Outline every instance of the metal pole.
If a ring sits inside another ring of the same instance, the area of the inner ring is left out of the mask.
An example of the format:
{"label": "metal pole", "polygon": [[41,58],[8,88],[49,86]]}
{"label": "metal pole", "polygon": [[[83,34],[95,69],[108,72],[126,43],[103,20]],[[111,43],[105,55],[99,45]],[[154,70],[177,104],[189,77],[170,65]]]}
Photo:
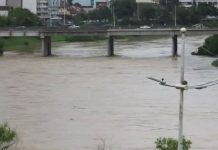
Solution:
{"label": "metal pole", "polygon": [[65,24],[65,0],[64,1],[64,26]]}
{"label": "metal pole", "polygon": [[177,24],[177,9],[175,4],[175,19],[174,17],[175,24],[174,24],[176,28]]}
{"label": "metal pole", "polygon": [[[178,145],[178,150],[183,150],[183,144],[182,146],[183,138],[183,110],[184,94],[184,90],[182,87],[180,90],[180,103],[179,107],[180,105],[179,110],[179,130]],[[180,80],[181,84],[185,84],[183,83],[184,81],[184,74],[185,58],[185,36],[186,28],[181,28],[181,30],[180,30],[182,34],[183,45],[182,46],[182,56],[181,60],[182,58],[181,67],[181,78]]]}
{"label": "metal pole", "polygon": [[113,27],[115,28],[116,27],[116,23],[115,10],[114,0],[113,0],[112,5],[113,3]]}

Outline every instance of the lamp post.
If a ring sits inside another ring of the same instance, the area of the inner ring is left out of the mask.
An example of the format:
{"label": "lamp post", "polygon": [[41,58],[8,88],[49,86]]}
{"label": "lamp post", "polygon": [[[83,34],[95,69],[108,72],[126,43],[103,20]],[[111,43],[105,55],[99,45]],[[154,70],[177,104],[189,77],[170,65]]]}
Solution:
{"label": "lamp post", "polygon": [[161,80],[151,77],[146,77],[149,79],[159,83],[160,85],[165,86],[172,87],[180,90],[180,95],[179,112],[179,117],[178,140],[178,150],[183,150],[183,110],[184,96],[184,92],[185,90],[194,89],[200,90],[211,86],[218,85],[218,79],[204,83],[205,84],[200,84],[193,86],[188,86],[188,85],[187,81],[184,80],[185,62],[185,38],[186,28],[181,28],[180,31],[182,34],[182,47],[181,64],[181,71],[180,80],[180,84],[174,85],[166,83],[162,78]]}
{"label": "lamp post", "polygon": [[[178,145],[178,150],[183,150],[183,144],[182,146],[183,136],[183,111],[184,95],[184,90],[186,89],[182,88],[180,90],[180,96],[179,113],[179,128]],[[180,30],[182,34],[182,53],[181,60],[182,58],[181,65],[181,69],[180,84],[183,85],[187,85],[186,81],[184,80],[184,76],[185,60],[185,32],[187,31],[186,28],[181,28],[181,30]]]}

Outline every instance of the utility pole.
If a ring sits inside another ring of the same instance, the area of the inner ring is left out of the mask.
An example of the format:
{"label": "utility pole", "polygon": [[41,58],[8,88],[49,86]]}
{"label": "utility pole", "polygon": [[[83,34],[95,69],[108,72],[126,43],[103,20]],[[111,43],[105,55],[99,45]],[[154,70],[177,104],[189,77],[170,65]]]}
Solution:
{"label": "utility pole", "polygon": [[115,29],[116,25],[116,21],[115,11],[115,7],[114,3],[115,5],[114,1],[116,0],[112,0],[112,7],[113,21],[113,26]]}
{"label": "utility pole", "polygon": [[175,12],[174,16],[175,14],[174,19],[174,25],[176,28],[177,24],[177,8],[175,4]]}
{"label": "utility pole", "polygon": [[64,1],[64,18],[63,22],[64,20],[63,24],[65,25],[65,14],[66,16],[65,11],[65,4],[66,6],[65,0]]}

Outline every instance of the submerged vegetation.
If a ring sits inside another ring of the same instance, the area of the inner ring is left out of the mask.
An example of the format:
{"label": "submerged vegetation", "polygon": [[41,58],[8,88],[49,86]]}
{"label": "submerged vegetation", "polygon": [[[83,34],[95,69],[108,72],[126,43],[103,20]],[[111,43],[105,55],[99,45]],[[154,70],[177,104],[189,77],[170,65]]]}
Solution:
{"label": "submerged vegetation", "polygon": [[214,35],[209,37],[205,40],[204,45],[199,47],[197,52],[196,53],[192,53],[192,54],[199,55],[214,56],[217,56],[218,54],[218,41],[217,43],[218,39],[218,35]]}
{"label": "submerged vegetation", "polygon": [[[199,47],[197,52],[192,52],[193,55],[201,55],[206,56],[217,57],[218,55],[218,35],[214,35],[209,37],[205,40],[204,45]],[[213,62],[212,63],[213,66],[217,66],[218,68],[218,59]]]}
{"label": "submerged vegetation", "polygon": [[0,124],[0,150],[6,150],[10,148],[10,147],[14,145],[17,139],[17,135],[15,131],[10,128],[7,123],[3,123],[5,124]]}
{"label": "submerged vegetation", "polygon": [[218,59],[214,61],[213,60],[212,65],[218,67]]}
{"label": "submerged vegetation", "polygon": [[[155,141],[156,147],[157,150],[177,150],[178,145],[178,141],[175,139],[171,138],[167,138],[163,137],[165,138],[159,138]],[[183,149],[184,150],[189,150],[191,147],[192,142],[191,141],[184,138],[183,139],[183,143],[182,141]]]}

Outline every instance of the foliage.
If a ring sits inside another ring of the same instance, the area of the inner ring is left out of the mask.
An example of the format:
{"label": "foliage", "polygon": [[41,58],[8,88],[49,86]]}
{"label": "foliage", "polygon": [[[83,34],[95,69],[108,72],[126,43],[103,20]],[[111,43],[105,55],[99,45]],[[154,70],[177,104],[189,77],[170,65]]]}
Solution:
{"label": "foliage", "polygon": [[214,61],[213,60],[212,65],[218,67],[218,59]]}
{"label": "foliage", "polygon": [[[165,138],[159,138],[155,141],[156,147],[158,150],[177,150],[178,145],[178,141],[175,139],[171,138],[167,138],[163,137]],[[183,144],[183,150],[189,150],[191,146],[191,144],[192,144],[190,140],[185,140],[187,139],[183,138],[182,146]]]}
{"label": "foliage", "polygon": [[91,20],[99,20],[99,22],[106,21],[107,19],[107,23],[110,19],[111,21],[111,16],[112,16],[111,12],[109,8],[103,7],[105,8],[99,8],[94,10],[90,12],[89,11],[88,18]]}
{"label": "foliage", "polygon": [[216,7],[214,5],[210,4],[202,3],[203,4],[199,4],[198,7],[199,12],[202,17],[211,16],[217,16],[218,15],[218,11]]}
{"label": "foliage", "polygon": [[196,53],[193,54],[199,55],[203,55],[214,56],[218,55],[218,41],[217,43],[218,39],[218,35],[215,35],[208,37],[205,41],[203,46],[202,46],[198,48],[198,52]]}
{"label": "foliage", "polygon": [[3,123],[5,124],[1,124],[0,127],[0,150],[6,150],[13,145],[16,141],[17,136],[15,131],[10,129],[10,128],[7,123]]}
{"label": "foliage", "polygon": [[9,24],[12,26],[39,26],[41,23],[39,18],[34,14],[27,9],[17,8],[13,9],[13,10],[9,12],[8,18],[9,20]]}
{"label": "foliage", "polygon": [[114,5],[115,9],[115,11],[116,17],[120,18],[127,17],[133,17],[134,14],[136,10],[136,4],[135,0],[117,0],[113,2],[115,3],[111,5]]}

